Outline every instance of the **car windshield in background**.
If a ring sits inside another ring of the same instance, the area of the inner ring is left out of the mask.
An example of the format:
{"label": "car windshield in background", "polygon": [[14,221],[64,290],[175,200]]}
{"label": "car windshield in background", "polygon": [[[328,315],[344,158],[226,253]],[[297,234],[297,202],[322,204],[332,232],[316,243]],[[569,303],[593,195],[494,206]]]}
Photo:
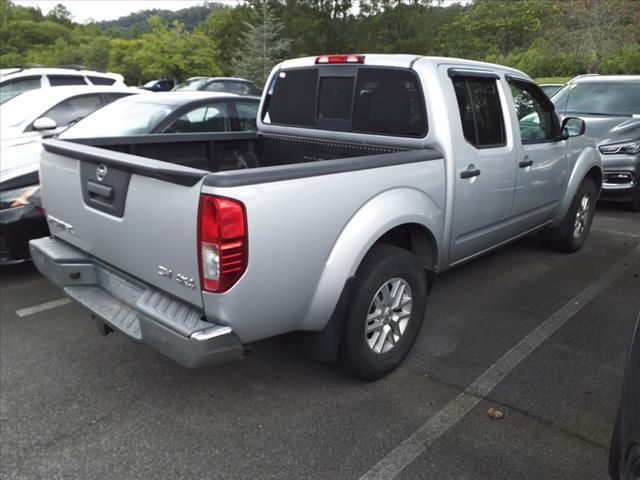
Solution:
{"label": "car windshield in background", "polygon": [[202,79],[198,80],[185,83],[178,84],[173,90],[174,91],[196,91],[200,89],[207,81],[207,79]]}
{"label": "car windshield in background", "polygon": [[563,114],[584,114],[610,116],[631,116],[635,114],[640,114],[640,83],[584,82],[586,83],[570,83],[554,95],[552,99],[557,111]]}
{"label": "car windshield in background", "polygon": [[173,111],[174,107],[168,105],[149,102],[132,101],[122,102],[116,101],[82,120],[65,131],[59,138],[81,138],[104,137],[137,135],[150,133],[155,127]]}

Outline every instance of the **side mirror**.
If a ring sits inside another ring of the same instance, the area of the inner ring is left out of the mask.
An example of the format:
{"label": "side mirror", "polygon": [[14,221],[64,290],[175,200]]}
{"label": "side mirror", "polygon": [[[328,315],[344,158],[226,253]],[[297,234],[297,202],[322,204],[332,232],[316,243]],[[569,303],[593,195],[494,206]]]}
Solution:
{"label": "side mirror", "polygon": [[561,126],[561,130],[563,139],[579,136],[584,134],[585,130],[585,123],[582,119],[574,117],[566,117],[563,121]]}
{"label": "side mirror", "polygon": [[41,117],[34,121],[32,129],[37,131],[52,130],[57,128],[57,122],[51,118],[45,117]]}

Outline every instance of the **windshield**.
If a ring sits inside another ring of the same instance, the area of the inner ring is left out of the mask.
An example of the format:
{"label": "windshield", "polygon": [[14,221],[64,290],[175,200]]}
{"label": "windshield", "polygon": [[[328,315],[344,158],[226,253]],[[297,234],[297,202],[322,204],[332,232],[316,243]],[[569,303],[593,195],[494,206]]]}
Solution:
{"label": "windshield", "polygon": [[206,79],[197,80],[178,84],[172,91],[196,91],[200,89],[204,84],[208,80]]}
{"label": "windshield", "polygon": [[631,116],[635,114],[640,114],[640,83],[615,83],[609,82],[595,83],[569,83],[554,95],[552,99],[557,111],[562,114],[585,114],[609,116]]}
{"label": "windshield", "polygon": [[158,124],[172,112],[175,107],[169,105],[137,101],[116,101],[88,116],[65,131],[59,138],[81,138],[104,137],[137,135],[150,133]]}

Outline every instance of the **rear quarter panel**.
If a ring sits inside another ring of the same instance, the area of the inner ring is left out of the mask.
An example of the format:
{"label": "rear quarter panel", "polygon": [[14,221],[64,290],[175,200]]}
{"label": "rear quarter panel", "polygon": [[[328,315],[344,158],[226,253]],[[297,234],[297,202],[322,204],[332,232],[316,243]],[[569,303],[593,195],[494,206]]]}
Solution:
{"label": "rear quarter panel", "polygon": [[418,223],[429,229],[437,240],[441,237],[444,194],[444,167],[442,159],[421,162],[230,188],[204,187],[202,192],[239,199],[246,205],[249,241],[249,259],[247,271],[237,284],[225,294],[203,293],[206,316],[213,322],[230,325],[241,340],[247,342],[295,330],[321,330],[331,316],[347,278],[352,275],[370,246],[389,229],[404,223]]}

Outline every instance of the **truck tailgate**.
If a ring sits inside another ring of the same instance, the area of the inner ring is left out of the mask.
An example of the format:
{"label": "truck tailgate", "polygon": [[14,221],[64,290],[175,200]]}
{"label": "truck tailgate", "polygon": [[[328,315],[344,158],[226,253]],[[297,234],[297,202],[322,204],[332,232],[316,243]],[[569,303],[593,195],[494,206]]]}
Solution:
{"label": "truck tailgate", "polygon": [[44,141],[40,170],[43,198],[52,235],[61,239],[109,265],[197,307],[202,308],[197,251],[197,220],[201,180],[208,172],[136,156],[58,140]]}

